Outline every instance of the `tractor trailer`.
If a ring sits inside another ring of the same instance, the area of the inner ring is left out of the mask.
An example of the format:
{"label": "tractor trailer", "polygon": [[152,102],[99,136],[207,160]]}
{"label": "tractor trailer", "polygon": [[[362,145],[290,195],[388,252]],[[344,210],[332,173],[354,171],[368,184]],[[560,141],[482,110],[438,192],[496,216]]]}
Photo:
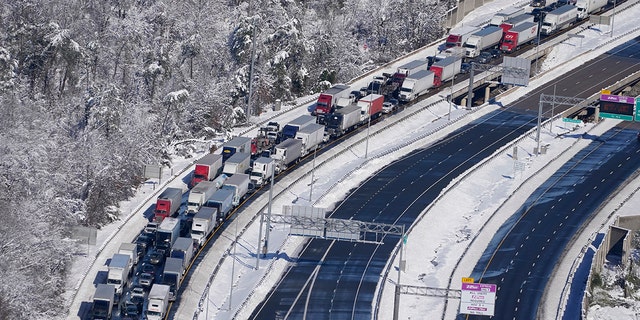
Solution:
{"label": "tractor trailer", "polygon": [[332,137],[338,137],[351,130],[355,128],[360,122],[360,114],[361,108],[355,105],[353,105],[338,110],[335,112],[326,116],[325,118],[325,122],[327,133]]}
{"label": "tractor trailer", "polygon": [[226,218],[228,214],[233,208],[234,191],[227,189],[220,189],[215,192],[211,198],[207,201],[206,206],[207,207],[213,208],[217,209],[216,226],[222,224]]}
{"label": "tractor trailer", "polygon": [[115,293],[119,295],[123,293],[123,288],[127,285],[129,278],[130,270],[130,259],[129,255],[115,253],[110,262],[108,267],[108,271],[107,284],[113,285],[115,289]]}
{"label": "tractor trailer", "polygon": [[238,206],[247,195],[250,179],[249,174],[235,174],[227,179],[223,185],[221,189],[225,189],[233,191],[233,200],[232,202],[233,206]]}
{"label": "tractor trailer", "polygon": [[176,240],[179,236],[180,232],[180,220],[172,217],[168,217],[161,223],[156,232],[156,248],[165,254],[165,256],[169,254],[172,247]]}
{"label": "tractor trailer", "polygon": [[506,32],[502,41],[501,42],[500,49],[505,52],[509,53],[513,52],[517,50],[523,45],[527,44],[531,42],[537,37],[538,29],[538,24],[533,22],[529,22],[515,27]]}
{"label": "tractor trailer", "polygon": [[223,156],[220,154],[207,154],[196,162],[193,177],[190,183],[191,188],[201,181],[209,181],[213,180],[217,176],[219,172],[222,167],[223,162],[222,160]]}
{"label": "tractor trailer", "polygon": [[[361,108],[361,113],[360,122],[363,123],[370,119],[374,119],[380,116],[382,112],[383,105],[384,101],[384,96],[377,94],[371,94],[362,98],[358,101],[357,106]],[[411,75],[421,72],[420,71],[416,72]]]}
{"label": "tractor trailer", "polygon": [[587,18],[592,13],[601,11],[607,4],[609,0],[577,0],[576,5],[578,12],[578,19],[582,20]]}
{"label": "tractor trailer", "polygon": [[540,32],[545,35],[549,35],[553,33],[566,28],[572,25],[577,21],[578,13],[578,7],[571,5],[565,5],[552,11],[546,14],[543,21]]}
{"label": "tractor trailer", "polygon": [[469,37],[464,45],[466,51],[465,53],[466,57],[470,58],[474,58],[478,56],[481,51],[492,48],[498,45],[503,35],[502,28],[495,26],[489,26],[473,34]]}
{"label": "tractor trailer", "polygon": [[262,186],[269,182],[275,165],[275,160],[271,158],[265,157],[260,157],[254,161],[252,170],[250,176],[251,181],[257,186]]}
{"label": "tractor trailer", "polygon": [[199,247],[201,247],[216,226],[217,209],[209,207],[202,207],[196,214],[193,218],[192,224],[192,228],[190,233],[194,243]]}
{"label": "tractor trailer", "polygon": [[223,174],[230,176],[240,173],[240,174],[244,174],[250,167],[251,154],[243,152],[237,152],[226,161],[224,165]]}
{"label": "tractor trailer", "polygon": [[112,310],[114,305],[115,287],[110,284],[98,284],[95,291],[93,299],[92,308],[92,319],[105,319],[103,320],[111,319]]}
{"label": "tractor trailer", "polygon": [[251,153],[251,138],[247,137],[236,136],[231,139],[224,144],[222,150],[223,162],[228,160],[232,156],[236,153]]}
{"label": "tractor trailer", "polygon": [[274,152],[271,156],[276,162],[276,172],[280,172],[285,170],[293,164],[298,162],[298,161],[301,156],[302,148],[302,141],[300,140],[290,138],[286,140],[275,146]]}
{"label": "tractor trailer", "polygon": [[282,134],[284,139],[291,138],[295,138],[297,132],[302,128],[310,124],[316,124],[316,118],[312,116],[307,115],[303,115],[288,123],[283,127]]}
{"label": "tractor trailer", "polygon": [[188,198],[187,208],[187,212],[190,214],[196,213],[202,206],[213,194],[219,187],[214,181],[202,181],[195,186],[190,192]]}
{"label": "tractor trailer", "polygon": [[524,12],[524,8],[513,7],[509,7],[501,10],[492,17],[489,24],[493,26],[499,26],[507,20],[523,14]]}
{"label": "tractor trailer", "polygon": [[422,94],[426,93],[429,89],[433,87],[434,81],[434,72],[426,70],[423,70],[407,77],[400,88],[399,96],[398,97],[400,101],[408,102],[412,101]]}
{"label": "tractor trailer", "polygon": [[433,73],[433,86],[438,87],[442,85],[445,82],[451,79],[460,72],[462,61],[459,57],[455,57],[451,56],[453,57],[448,57],[433,64],[430,68]]}
{"label": "tractor trailer", "polygon": [[147,309],[146,314],[146,318],[149,320],[160,320],[164,319],[167,313],[169,300],[169,295],[170,287],[166,285],[160,284],[153,284],[153,285],[148,295]]}
{"label": "tractor trailer", "polygon": [[455,29],[451,30],[446,40],[445,45],[445,49],[456,47],[462,47],[467,40],[470,35],[480,30],[481,28],[477,26],[470,25],[466,25]]}
{"label": "tractor trailer", "polygon": [[327,114],[333,112],[335,106],[340,98],[348,98],[350,94],[350,86],[342,84],[338,84],[328,89],[324,92],[320,94],[317,101],[316,106],[312,113],[315,115],[320,115]]}
{"label": "tractor trailer", "polygon": [[158,197],[156,202],[156,206],[154,212],[154,220],[159,223],[165,218],[170,216],[174,216],[178,212],[181,205],[182,200],[183,190],[179,188],[166,188]]}

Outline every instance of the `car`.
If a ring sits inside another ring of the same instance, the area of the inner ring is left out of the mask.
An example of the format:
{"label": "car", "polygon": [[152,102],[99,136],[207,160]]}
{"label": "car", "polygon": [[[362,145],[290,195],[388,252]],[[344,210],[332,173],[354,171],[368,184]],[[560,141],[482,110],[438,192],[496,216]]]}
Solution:
{"label": "car", "polygon": [[153,275],[149,273],[141,273],[139,277],[139,284],[142,286],[146,287],[150,287],[153,283],[155,279],[154,280],[154,275]]}
{"label": "car", "polygon": [[143,263],[140,267],[139,272],[140,270],[140,274],[145,273],[147,273],[153,275],[155,274],[156,267],[152,265],[149,263]]}
{"label": "car", "polygon": [[399,101],[397,99],[393,98],[391,98],[383,103],[383,113],[391,113],[397,111],[398,105],[399,105]]}
{"label": "car", "polygon": [[123,311],[123,316],[128,317],[135,319],[139,318],[140,316],[140,308],[137,306],[139,305],[130,304],[126,304]]}
{"label": "car", "polygon": [[350,96],[354,97],[353,98],[353,101],[357,101],[356,102],[362,98],[363,97],[361,91],[355,90],[353,91],[351,91]]}
{"label": "car", "polygon": [[158,223],[156,222],[150,222],[145,226],[144,231],[145,233],[150,234],[155,234],[156,231],[158,227]]}
{"label": "car", "polygon": [[466,74],[470,72],[471,68],[471,64],[469,63],[462,63],[461,66],[460,70],[460,74]]}
{"label": "car", "polygon": [[149,262],[154,265],[158,265],[160,264],[164,261],[165,255],[163,252],[157,251],[153,251],[149,256]]}
{"label": "car", "polygon": [[494,48],[489,51],[494,59],[500,58],[502,55],[502,51]]}
{"label": "car", "polygon": [[145,234],[141,234],[143,235],[138,236],[135,241],[138,246],[146,250],[147,250],[153,246],[154,239],[152,237]]}
{"label": "car", "polygon": [[131,289],[130,294],[131,299],[136,298],[140,298],[144,299],[145,295],[145,292],[143,288],[141,287],[135,287]]}
{"label": "car", "polygon": [[485,64],[489,63],[493,58],[492,54],[489,52],[484,51],[480,53],[476,60],[478,63]]}

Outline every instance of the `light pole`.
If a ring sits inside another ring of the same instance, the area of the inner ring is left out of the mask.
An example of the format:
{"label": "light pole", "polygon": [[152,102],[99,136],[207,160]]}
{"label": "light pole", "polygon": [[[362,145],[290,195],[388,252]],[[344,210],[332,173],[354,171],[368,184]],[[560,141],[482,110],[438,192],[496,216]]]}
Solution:
{"label": "light pole", "polygon": [[312,168],[311,180],[310,189],[310,194],[309,201],[312,202],[312,196],[314,180],[315,169],[316,165],[315,165],[317,149],[317,144],[314,148],[314,154]]}
{"label": "light pole", "polygon": [[371,117],[372,117],[370,113],[372,101],[372,99],[370,99],[368,109],[367,111],[368,117],[367,136],[365,154],[365,159],[369,158],[368,157],[368,153],[369,137],[370,127]]}
{"label": "light pole", "polygon": [[[267,229],[266,237],[264,245],[262,248],[262,254],[266,254],[268,246],[268,233],[271,215],[272,201],[272,191],[274,186],[275,166],[275,161],[272,165],[271,179],[270,184],[269,197],[268,206]],[[260,218],[260,224],[259,231],[258,244],[256,250],[256,270],[260,269],[259,268],[259,264],[261,252],[262,233],[264,221],[265,220],[264,213],[261,213]]]}
{"label": "light pole", "polygon": [[611,19],[611,24],[610,37],[613,37],[614,25],[615,16],[616,10],[616,0],[614,0],[613,5],[613,13]]}

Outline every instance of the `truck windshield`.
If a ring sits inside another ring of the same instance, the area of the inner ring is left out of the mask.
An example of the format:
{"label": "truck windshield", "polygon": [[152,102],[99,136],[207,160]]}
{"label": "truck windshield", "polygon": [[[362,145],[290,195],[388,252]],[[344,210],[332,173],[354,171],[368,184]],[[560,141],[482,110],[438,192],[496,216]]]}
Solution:
{"label": "truck windshield", "polygon": [[107,284],[112,284],[117,285],[121,284],[121,280],[119,279],[108,279],[107,282]]}
{"label": "truck windshield", "polygon": [[204,231],[200,230],[192,230],[191,233],[192,236],[195,235],[201,236],[204,235]]}
{"label": "truck windshield", "polygon": [[401,87],[400,90],[402,92],[410,92],[413,90],[403,87]]}
{"label": "truck windshield", "polygon": [[261,172],[253,171],[250,174],[251,176],[260,177],[262,176],[262,173]]}
{"label": "truck windshield", "polygon": [[475,45],[465,43],[464,46],[466,48],[471,48],[475,49]]}
{"label": "truck windshield", "polygon": [[162,313],[160,312],[147,310],[146,314],[148,315],[146,316],[150,316],[161,317],[162,315]]}
{"label": "truck windshield", "polygon": [[105,300],[94,300],[93,305],[93,312],[95,316],[103,316],[107,315],[109,310],[110,304],[110,302]]}

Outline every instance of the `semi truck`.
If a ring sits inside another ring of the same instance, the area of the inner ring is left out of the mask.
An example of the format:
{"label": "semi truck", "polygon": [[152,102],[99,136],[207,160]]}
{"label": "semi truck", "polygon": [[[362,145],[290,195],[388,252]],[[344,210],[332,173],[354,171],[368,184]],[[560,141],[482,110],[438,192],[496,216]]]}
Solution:
{"label": "semi truck", "polygon": [[113,285],[115,289],[115,293],[119,295],[123,293],[123,288],[127,285],[129,278],[130,270],[130,259],[129,255],[115,253],[110,262],[108,267],[108,271],[107,284]]}
{"label": "semi truck", "polygon": [[314,111],[311,113],[314,115],[322,115],[330,113],[334,110],[334,106],[340,98],[348,98],[350,94],[350,86],[342,84],[337,84],[339,85],[335,85],[319,95]]}
{"label": "semi truck", "polygon": [[168,308],[170,287],[166,285],[160,284],[153,284],[148,296],[146,315],[147,320],[160,320],[164,319],[167,313]]}
{"label": "semi truck", "polygon": [[193,239],[185,237],[180,237],[176,239],[176,240],[171,249],[170,258],[179,258],[182,262],[183,273],[185,272],[194,255],[194,251],[195,251]]}
{"label": "semi truck", "polygon": [[428,61],[424,60],[414,60],[398,67],[396,72],[393,76],[393,80],[397,85],[398,87],[402,85],[402,81],[408,76],[412,74],[421,70],[428,70]]}
{"label": "semi truck", "polygon": [[179,236],[180,232],[180,220],[172,217],[168,217],[161,223],[156,233],[156,248],[165,254],[165,256],[169,254],[172,247],[176,240]]}
{"label": "semi truck", "polygon": [[196,162],[193,177],[190,183],[191,188],[201,181],[210,181],[216,178],[222,167],[223,163],[223,156],[220,154],[207,154]]}
{"label": "semi truck", "polygon": [[445,49],[456,47],[462,47],[467,40],[470,35],[480,30],[481,28],[477,26],[469,25],[465,25],[458,28],[451,30],[446,40],[445,45]]}
{"label": "semi truck", "polygon": [[234,192],[228,189],[220,189],[213,194],[213,196],[206,202],[206,207],[215,208],[217,211],[216,221],[216,225],[221,225],[224,221],[230,212],[233,208],[233,204]]}
{"label": "semi truck", "polygon": [[501,40],[500,49],[503,51],[509,53],[516,51],[523,45],[530,43],[536,39],[538,31],[538,23],[532,22],[528,22],[515,27],[506,32],[502,41]]}
{"label": "semi truck", "polygon": [[187,213],[192,214],[197,212],[207,200],[219,187],[215,181],[201,181],[190,191],[187,202]]}
{"label": "semi truck", "polygon": [[224,144],[222,150],[223,162],[227,161],[228,159],[236,153],[251,153],[251,138],[246,137],[236,136],[231,139]]}
{"label": "semi truck", "polygon": [[294,138],[299,130],[304,127],[310,124],[316,124],[316,117],[305,115],[303,115],[291,121],[284,126],[282,131],[282,135],[284,139],[290,138]]}
{"label": "semi truck", "polygon": [[501,28],[496,26],[489,26],[473,34],[469,37],[464,45],[466,50],[465,55],[469,58],[474,58],[478,56],[481,51],[492,48],[498,45],[502,37],[503,32]]}
{"label": "semi truck", "polygon": [[250,167],[251,154],[243,152],[238,152],[229,158],[228,158],[224,165],[223,172],[226,176],[231,176],[238,173],[245,173]]}
{"label": "semi truck", "polygon": [[351,130],[355,128],[359,124],[360,120],[360,108],[354,105],[338,110],[331,114],[326,115],[325,120],[325,124],[327,132],[332,138],[338,137]]}
{"label": "semi truck", "polygon": [[248,190],[250,179],[249,174],[235,174],[226,180],[221,189],[225,189],[233,191],[233,200],[232,202],[233,206],[238,206],[241,202],[246,196]]}
{"label": "semi truck", "polygon": [[507,20],[511,19],[524,13],[524,8],[520,8],[511,6],[501,10],[492,17],[489,24],[493,26],[499,26]]}
{"label": "semi truck", "polygon": [[183,276],[183,260],[178,258],[170,258],[172,257],[166,259],[162,275],[162,284],[167,285],[169,288],[168,301],[175,301],[177,296],[178,291],[181,285]]}
{"label": "semi truck", "polygon": [[302,147],[302,141],[300,140],[290,138],[286,140],[275,146],[274,152],[271,156],[276,162],[276,172],[280,172],[285,170],[293,164],[298,162],[299,158],[301,157]]}
{"label": "semi truck", "polygon": [[302,156],[306,155],[312,151],[323,142],[324,138],[324,134],[325,130],[323,125],[312,123],[302,128],[296,133],[295,138],[302,141]]}
{"label": "semi truck", "polygon": [[[358,101],[357,105],[361,110],[361,115],[360,122],[363,123],[371,119],[376,119],[382,113],[382,109],[384,101],[384,96],[377,94],[371,94],[362,98]],[[413,75],[421,71],[411,74]]]}
{"label": "semi truck", "polygon": [[514,27],[521,25],[525,23],[533,23],[534,21],[534,16],[529,14],[522,14],[505,21],[500,25],[500,27],[503,31],[503,36],[508,31]]}
{"label": "semi truck", "polygon": [[530,6],[530,7],[535,8],[543,8],[549,6],[553,6],[557,4],[558,0],[532,0]]}
{"label": "semi truck", "polygon": [[571,5],[565,5],[546,14],[541,27],[540,32],[545,35],[549,35],[553,33],[566,28],[572,25],[577,21],[578,13],[578,7]]}
{"label": "semi truck", "polygon": [[578,12],[578,19],[582,20],[588,18],[591,13],[598,12],[602,10],[607,4],[609,0],[577,0],[576,5]]}
{"label": "semi truck", "polygon": [[433,64],[430,68],[434,75],[433,84],[435,87],[439,87],[445,82],[453,78],[456,74],[460,73],[462,61],[460,57],[455,57],[451,56],[453,57],[448,57]]}
{"label": "semi truck", "polygon": [[254,161],[252,170],[250,174],[250,178],[254,185],[258,186],[262,186],[269,182],[271,178],[272,172],[274,169],[275,164],[275,160],[269,157],[260,157]]}
{"label": "semi truck", "polygon": [[215,220],[217,216],[217,209],[209,207],[202,207],[196,214],[193,218],[192,224],[192,228],[190,234],[193,241],[198,247],[201,247],[216,226]]}
{"label": "semi truck", "polygon": [[157,197],[156,206],[154,212],[154,220],[159,223],[165,218],[170,216],[174,216],[178,212],[181,205],[182,201],[183,190],[179,188],[167,188]]}
{"label": "semi truck", "polygon": [[115,289],[114,285],[108,284],[98,284],[95,292],[93,298],[92,308],[91,314],[93,319],[105,319],[103,320],[111,319],[112,311],[114,303]]}
{"label": "semi truck", "polygon": [[423,70],[407,77],[404,81],[400,89],[398,97],[399,101],[408,102],[412,101],[422,94],[426,93],[429,89],[433,87],[434,81],[434,72],[426,70]]}
{"label": "semi truck", "polygon": [[136,243],[128,243],[124,242],[126,243],[121,243],[121,244],[118,251],[119,254],[124,254],[129,256],[130,258],[130,270],[133,270],[133,266],[137,265],[138,263],[139,254],[138,247]]}

